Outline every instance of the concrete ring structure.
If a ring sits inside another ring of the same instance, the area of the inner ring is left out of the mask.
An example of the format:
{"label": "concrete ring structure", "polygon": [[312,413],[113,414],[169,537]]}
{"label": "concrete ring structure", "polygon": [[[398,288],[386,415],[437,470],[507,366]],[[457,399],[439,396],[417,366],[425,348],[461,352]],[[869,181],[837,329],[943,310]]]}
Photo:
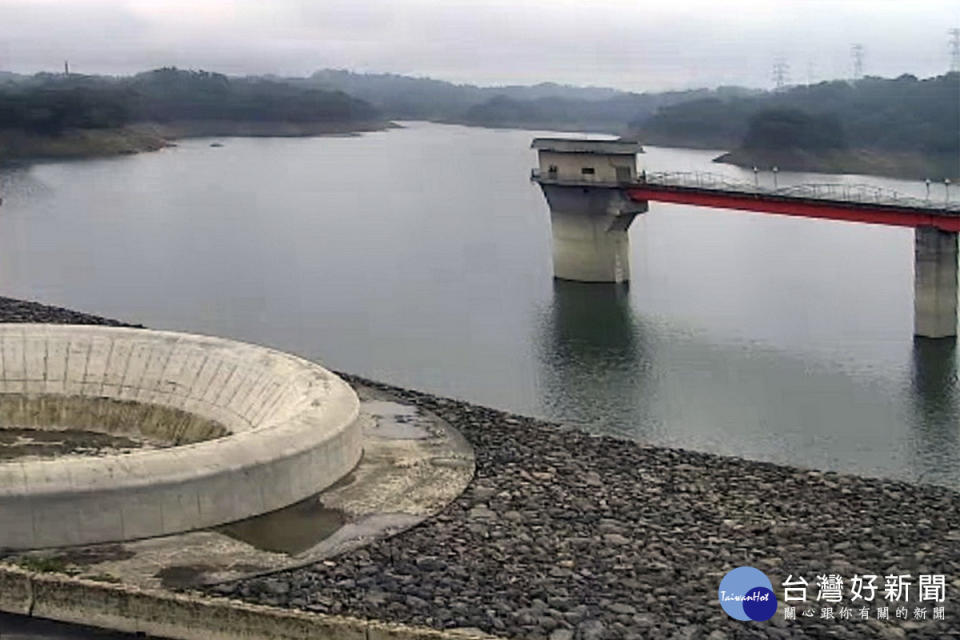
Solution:
{"label": "concrete ring structure", "polygon": [[0,427],[97,431],[163,440],[165,448],[106,455],[74,455],[50,459],[23,459],[0,463],[0,549],[29,549],[138,539],[192,530],[230,522],[285,507],[330,486],[354,468],[363,453],[358,397],[345,382],[317,364],[270,349],[212,337],[136,329],[64,325],[0,324]]}

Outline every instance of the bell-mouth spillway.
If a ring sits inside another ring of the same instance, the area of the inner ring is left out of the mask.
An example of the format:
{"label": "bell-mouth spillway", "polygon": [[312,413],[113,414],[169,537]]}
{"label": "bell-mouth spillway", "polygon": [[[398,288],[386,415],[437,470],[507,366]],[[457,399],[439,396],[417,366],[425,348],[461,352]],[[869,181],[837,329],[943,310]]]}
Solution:
{"label": "bell-mouth spillway", "polygon": [[88,326],[13,324],[0,326],[0,437],[0,448],[27,443],[20,455],[0,455],[0,549],[21,550],[142,539],[224,524],[285,507],[329,487],[356,467],[363,450],[358,397],[344,381],[317,364],[271,349],[213,337],[150,330]]}

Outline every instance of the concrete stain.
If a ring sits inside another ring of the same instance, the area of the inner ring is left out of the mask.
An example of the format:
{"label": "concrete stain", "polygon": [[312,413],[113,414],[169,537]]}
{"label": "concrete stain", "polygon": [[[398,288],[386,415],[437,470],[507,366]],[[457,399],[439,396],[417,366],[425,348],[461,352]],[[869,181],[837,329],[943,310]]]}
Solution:
{"label": "concrete stain", "polygon": [[155,576],[161,580],[161,584],[166,588],[177,589],[192,587],[202,584],[204,578],[208,572],[216,570],[214,566],[202,564],[195,564],[191,565],[174,565],[165,567],[157,572]]}
{"label": "concrete stain", "polygon": [[415,407],[385,400],[369,400],[362,402],[362,408],[374,418],[375,424],[372,430],[372,435],[382,438],[397,439],[425,439],[431,436],[430,432],[422,426],[424,420]]}

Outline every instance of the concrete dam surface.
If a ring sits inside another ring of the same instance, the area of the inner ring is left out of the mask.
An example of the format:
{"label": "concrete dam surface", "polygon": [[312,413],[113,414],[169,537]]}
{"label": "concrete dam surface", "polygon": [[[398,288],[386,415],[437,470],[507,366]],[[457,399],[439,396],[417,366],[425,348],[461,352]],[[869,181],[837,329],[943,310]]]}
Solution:
{"label": "concrete dam surface", "polygon": [[[447,423],[357,379],[352,385],[317,364],[268,348],[211,337],[146,329],[27,323],[0,325],[0,613],[0,638],[124,638],[92,627],[178,638],[274,637],[284,629],[353,628],[348,624],[264,613],[221,602],[205,613],[210,600],[175,598],[171,592],[310,565],[402,531],[437,513],[465,489],[475,471],[472,446]],[[77,627],[32,620],[32,616],[82,625]]]}
{"label": "concrete dam surface", "polygon": [[[0,459],[0,548],[28,549],[148,538],[223,524],[285,507],[332,485],[355,467],[362,453],[357,396],[345,382],[318,365],[273,350],[217,338],[136,329],[25,324],[0,326],[0,417],[5,431],[15,427],[19,437],[5,447],[58,438],[75,442],[55,457],[43,454],[43,447],[25,447],[25,457]],[[133,450],[120,452],[90,446],[98,434],[133,444]],[[137,449],[136,443],[152,443],[151,448]]]}

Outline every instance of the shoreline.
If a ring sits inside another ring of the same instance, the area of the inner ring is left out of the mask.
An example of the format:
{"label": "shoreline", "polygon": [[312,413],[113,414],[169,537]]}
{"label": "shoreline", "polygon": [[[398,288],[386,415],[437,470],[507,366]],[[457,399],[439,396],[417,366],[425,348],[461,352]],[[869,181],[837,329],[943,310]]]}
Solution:
{"label": "shoreline", "polygon": [[[381,388],[451,423],[474,445],[478,472],[464,493],[438,515],[401,534],[313,566],[215,586],[205,593],[271,606],[448,629],[474,628],[501,636],[559,640],[611,640],[639,638],[836,637],[940,638],[960,631],[960,606],[952,604],[960,584],[960,493],[944,487],[818,471],[593,435],[566,426],[340,373],[348,382]],[[805,575],[815,596],[817,574],[912,574],[945,574],[947,597],[945,621],[895,619],[891,605],[890,622],[804,618],[786,622],[781,610],[767,623],[744,624],[725,617],[715,599],[719,582],[727,570],[749,564],[767,573],[779,598],[787,575]],[[0,297],[0,322],[123,323],[40,304]]]}
{"label": "shoreline", "polygon": [[960,179],[960,160],[948,153],[940,154],[924,153],[917,151],[887,151],[872,149],[848,149],[819,153],[801,150],[749,150],[740,148],[741,140],[719,135],[713,138],[693,137],[675,133],[669,134],[641,130],[629,130],[626,135],[637,139],[644,145],[698,150],[728,150],[712,161],[749,169],[755,166],[766,169],[776,166],[781,170],[833,174],[855,174],[909,180],[922,180],[928,178],[935,182],[947,177],[954,182]]}
{"label": "shoreline", "polygon": [[103,158],[155,151],[175,145],[175,140],[202,137],[308,137],[358,135],[365,132],[381,131],[400,127],[390,120],[351,122],[305,122],[197,121],[182,121],[167,123],[134,123],[117,129],[73,129],[56,136],[33,134],[18,130],[0,130],[0,164],[25,163],[41,161]]}
{"label": "shoreline", "polygon": [[[347,123],[318,122],[182,121],[167,123],[133,123],[119,129],[93,129],[69,130],[58,136],[47,136],[0,129],[0,165],[48,161],[94,159],[155,151],[176,145],[175,140],[208,137],[300,137],[351,136],[403,127],[391,119],[367,122]],[[952,182],[960,181],[960,168],[950,168],[957,162],[947,155],[938,158],[916,152],[884,152],[868,150],[851,150],[820,154],[801,151],[757,151],[734,149],[714,158],[713,162],[733,165],[743,168],[776,166],[786,171],[832,174],[852,174],[908,180],[930,179],[938,183],[948,176]],[[498,130],[551,130],[563,132],[618,135],[611,126],[588,127],[582,124],[535,124],[527,123],[483,124],[448,118],[430,120],[426,122]],[[642,145],[695,150],[713,150],[730,146],[717,140],[705,141],[657,136],[644,140],[641,134]],[[621,132],[622,136],[634,137],[632,132]]]}
{"label": "shoreline", "polygon": [[800,150],[754,150],[736,149],[714,158],[712,162],[728,164],[748,169],[755,166],[765,168],[775,166],[786,171],[832,174],[855,174],[911,180],[929,179],[935,183],[942,183],[944,178],[956,181],[960,171],[956,166],[958,160],[945,156],[939,158],[917,152],[884,152],[872,150],[856,149],[818,153]]}

